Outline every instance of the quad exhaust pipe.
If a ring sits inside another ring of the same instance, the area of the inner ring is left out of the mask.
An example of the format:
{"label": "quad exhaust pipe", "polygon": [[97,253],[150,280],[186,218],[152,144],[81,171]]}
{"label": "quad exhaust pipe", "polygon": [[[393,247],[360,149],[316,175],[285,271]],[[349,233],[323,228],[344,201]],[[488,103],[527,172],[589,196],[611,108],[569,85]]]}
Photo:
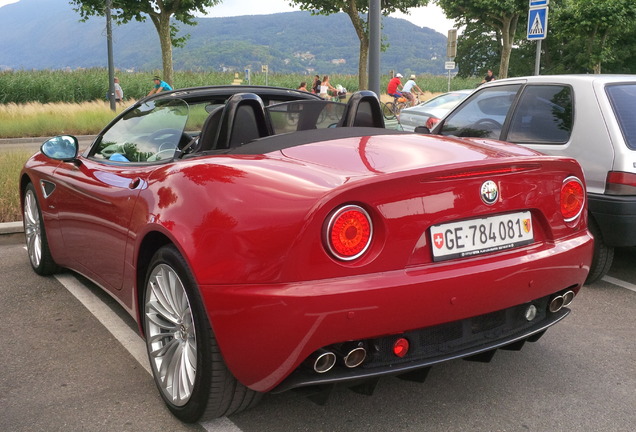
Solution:
{"label": "quad exhaust pipe", "polygon": [[352,344],[346,344],[340,347],[338,351],[341,356],[343,364],[348,368],[354,368],[359,366],[363,363],[366,358],[366,349],[362,345],[362,343],[356,343]]}
{"label": "quad exhaust pipe", "polygon": [[342,345],[338,348],[333,350],[325,349],[320,349],[316,351],[306,360],[305,364],[313,369],[317,373],[321,374],[327,372],[333,368],[338,360],[347,368],[354,368],[360,366],[366,358],[366,350],[361,342],[355,343],[347,343]]}
{"label": "quad exhaust pipe", "polygon": [[576,294],[571,290],[569,290],[562,294],[563,295],[558,295],[551,299],[549,303],[548,308],[550,312],[555,313],[562,309],[562,308],[568,306],[573,300]]}
{"label": "quad exhaust pipe", "polygon": [[336,362],[336,355],[332,352],[324,349],[320,349],[312,354],[308,359],[307,362],[313,369],[315,372],[320,374],[325,373],[332,369]]}

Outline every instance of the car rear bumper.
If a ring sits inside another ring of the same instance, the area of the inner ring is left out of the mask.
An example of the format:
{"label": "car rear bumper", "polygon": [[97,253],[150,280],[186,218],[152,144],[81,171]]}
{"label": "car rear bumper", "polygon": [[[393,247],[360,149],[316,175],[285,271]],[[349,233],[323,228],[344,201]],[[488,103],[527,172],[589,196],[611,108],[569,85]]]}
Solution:
{"label": "car rear bumper", "polygon": [[[591,261],[593,242],[588,233],[554,244],[534,245],[503,254],[451,261],[397,271],[346,278],[275,285],[203,286],[201,290],[223,356],[230,370],[244,384],[257,391],[280,391],[295,387],[331,382],[338,382],[411,370],[454,358],[469,356],[510,344],[540,333],[567,315],[566,309],[553,313],[545,311],[545,304],[553,296],[566,290],[578,291],[586,278]],[[341,367],[320,375],[303,370],[303,364],[316,350],[350,341],[386,344],[397,335],[409,334],[415,338],[425,338],[429,331],[450,327],[451,331],[474,328],[476,322],[488,321],[494,315],[512,316],[513,326],[506,317],[501,327],[484,328],[473,341],[464,338],[458,343],[444,343],[441,354],[420,355],[429,348],[423,346],[414,352],[419,353],[412,362],[394,361],[389,357],[369,363],[371,367],[351,369]],[[531,302],[541,311],[532,322],[519,320],[519,316]]]}
{"label": "car rear bumper", "polygon": [[589,210],[597,223],[602,233],[605,245],[616,247],[628,247],[636,245],[636,196],[614,196],[599,194],[588,194],[588,202]]}

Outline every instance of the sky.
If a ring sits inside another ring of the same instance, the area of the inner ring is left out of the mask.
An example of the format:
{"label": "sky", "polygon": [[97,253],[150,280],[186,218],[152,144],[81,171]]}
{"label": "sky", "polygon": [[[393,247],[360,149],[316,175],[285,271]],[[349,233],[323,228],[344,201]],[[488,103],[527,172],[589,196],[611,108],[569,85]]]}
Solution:
{"label": "sky", "polygon": [[[213,7],[209,11],[208,17],[223,17],[247,15],[256,15],[269,14],[299,10],[289,6],[289,0],[223,0],[221,4]],[[431,28],[447,36],[447,31],[453,27],[453,21],[447,19],[441,9],[438,6],[432,5],[422,8],[418,8],[412,9],[410,15],[406,15],[398,13],[390,15],[394,17],[407,19],[418,26]],[[8,4],[15,3],[20,0],[0,0],[0,7]],[[68,1],[66,0],[53,0],[56,1]]]}

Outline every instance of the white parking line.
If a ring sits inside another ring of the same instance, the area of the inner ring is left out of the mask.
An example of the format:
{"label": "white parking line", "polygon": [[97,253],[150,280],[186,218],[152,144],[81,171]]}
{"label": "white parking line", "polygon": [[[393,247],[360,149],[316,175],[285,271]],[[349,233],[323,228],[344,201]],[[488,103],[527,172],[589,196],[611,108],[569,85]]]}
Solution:
{"label": "white parking line", "polygon": [[83,284],[70,273],[55,275],[56,279],[88,309],[113,335],[150,375],[152,374],[147,355],[145,344],[141,337],[135,332],[105,304],[97,297]]}
{"label": "white parking line", "polygon": [[[70,273],[66,273],[55,276],[57,280],[91,312],[98,320],[122,345],[138,362],[151,376],[152,374],[146,351],[145,343],[138,333],[134,331],[107,305],[96,296],[82,283]],[[210,432],[243,432],[233,422],[226,417],[200,423],[201,426]]]}
{"label": "white parking line", "polygon": [[610,276],[605,276],[601,278],[604,281],[635,292],[636,292],[636,285],[627,282]]}

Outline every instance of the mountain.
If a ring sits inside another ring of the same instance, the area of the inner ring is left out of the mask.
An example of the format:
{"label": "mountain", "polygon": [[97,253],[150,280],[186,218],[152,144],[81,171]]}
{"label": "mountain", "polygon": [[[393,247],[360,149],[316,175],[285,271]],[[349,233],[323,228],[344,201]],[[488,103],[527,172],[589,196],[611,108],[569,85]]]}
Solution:
{"label": "mountain", "polygon": [[[173,49],[174,68],[178,70],[258,70],[266,63],[272,73],[357,73],[359,42],[348,16],[343,13],[323,17],[300,11],[267,15],[220,18],[199,18],[196,26],[180,25],[181,33],[190,35],[185,47]],[[79,15],[66,0],[22,0],[0,8],[0,69],[51,69],[107,67],[106,21],[105,17],[93,17],[81,23]],[[381,67],[384,72],[393,69],[400,72],[443,74],[446,49],[446,36],[431,29],[417,26],[406,20],[383,17],[383,44],[388,46],[381,56]],[[113,25],[113,45],[114,61],[117,68],[129,70],[161,70],[161,56],[158,37],[155,29],[149,19],[144,23],[133,22],[122,25]]]}

